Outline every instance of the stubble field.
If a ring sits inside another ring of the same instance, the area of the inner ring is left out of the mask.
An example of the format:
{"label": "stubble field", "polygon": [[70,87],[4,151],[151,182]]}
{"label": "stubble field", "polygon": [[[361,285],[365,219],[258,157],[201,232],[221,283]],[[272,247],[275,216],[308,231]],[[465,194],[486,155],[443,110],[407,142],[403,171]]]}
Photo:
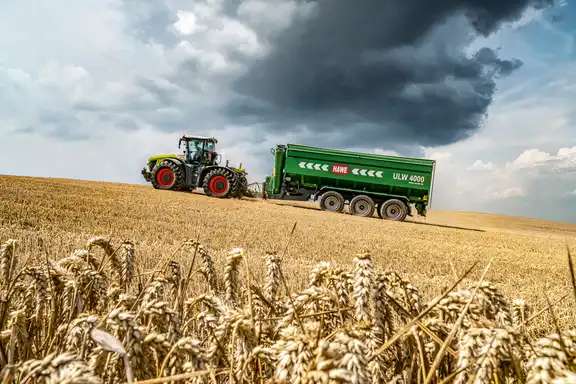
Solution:
{"label": "stubble field", "polygon": [[[113,308],[136,312],[137,326],[110,316],[101,320],[123,345],[133,362],[156,361],[148,371],[136,364],[127,377],[145,378],[229,366],[236,381],[287,375],[287,382],[319,382],[325,375],[343,375],[340,382],[364,382],[370,377],[401,377],[400,382],[422,381],[425,375],[449,377],[447,371],[474,365],[478,356],[462,357],[462,343],[467,333],[459,330],[442,353],[453,358],[436,361],[440,346],[471,296],[474,300],[459,329],[492,329],[481,321],[502,321],[503,316],[532,341],[556,331],[554,321],[562,331],[574,327],[574,300],[567,258],[567,246],[576,250],[576,225],[482,214],[431,211],[427,219],[401,223],[322,212],[309,204],[254,200],[221,200],[198,194],[157,191],[147,186],[51,179],[0,176],[0,244],[14,238],[18,242],[3,249],[17,261],[10,277],[23,273],[31,278],[30,288],[22,288],[22,301],[32,294],[46,296],[45,309],[35,303],[19,314],[8,304],[2,303],[2,327],[13,334],[3,334],[0,360],[27,360],[40,359],[52,352],[82,352],[83,359],[71,360],[80,367],[88,367],[106,382],[115,382],[114,374],[124,375],[127,366],[119,355],[101,350],[88,351],[71,334],[70,328],[85,338],[95,321],[84,314],[102,314]],[[354,348],[366,348],[367,356],[381,347],[431,301],[459,280],[476,261],[476,266],[443,302],[447,309],[425,318],[413,340],[405,335],[372,362],[366,361],[362,369],[344,362]],[[99,301],[92,293],[78,293],[84,286],[74,262],[108,279]],[[514,357],[512,342],[501,361],[480,362],[487,377],[521,377],[507,366]],[[235,322],[224,315],[223,304],[246,310],[249,331],[237,323],[229,336],[223,329]],[[210,282],[209,260],[195,251],[196,238],[209,252],[219,278]],[[386,290],[386,311],[393,321],[378,324],[379,292]],[[64,329],[48,308],[51,304],[77,323]],[[286,334],[268,333],[253,327],[256,318],[272,327],[282,325]],[[297,327],[314,336],[306,353],[302,356],[305,343],[294,334]],[[531,317],[519,319],[520,306],[511,304],[516,298],[526,300]],[[491,283],[475,293],[473,287],[491,260],[483,280]],[[188,359],[172,361],[170,348],[183,349]],[[314,297],[295,302],[286,297],[286,290]],[[526,354],[523,372],[542,368]],[[200,294],[215,294],[223,302],[217,305],[207,297],[194,301]],[[39,375],[32,367],[18,367],[20,375]],[[59,264],[54,264],[80,249],[91,250]],[[282,360],[283,352],[291,363],[281,370],[273,362]],[[277,265],[273,252],[281,258],[282,275],[272,272]],[[141,347],[135,348],[132,333],[138,327]],[[4,290],[18,291],[18,285],[4,281]],[[28,332],[15,337],[18,320]],[[349,344],[340,355],[328,347]],[[289,352],[278,351],[291,342],[299,347]],[[554,304],[554,318],[546,309],[547,299]],[[334,293],[347,297],[339,303],[331,301]],[[213,372],[205,381],[225,380]],[[474,335],[479,347],[487,336]],[[164,294],[153,291],[163,284],[167,290]],[[49,265],[59,277],[47,276]],[[503,294],[504,301],[493,293],[493,287]],[[331,360],[333,365],[320,365],[321,359]],[[3,276],[10,267],[2,260]],[[120,283],[115,287],[111,282],[117,274]],[[386,275],[384,271],[395,271],[399,276]],[[65,375],[55,370],[44,375]],[[92,333],[94,349],[100,345]],[[59,291],[66,299],[52,297]],[[344,324],[356,324],[339,332]],[[26,337],[34,342],[24,347]],[[231,250],[243,248],[230,257]],[[156,351],[149,357],[146,348]],[[218,345],[225,340],[231,347]],[[267,346],[254,352],[256,345]],[[44,272],[46,282],[37,276]]]}

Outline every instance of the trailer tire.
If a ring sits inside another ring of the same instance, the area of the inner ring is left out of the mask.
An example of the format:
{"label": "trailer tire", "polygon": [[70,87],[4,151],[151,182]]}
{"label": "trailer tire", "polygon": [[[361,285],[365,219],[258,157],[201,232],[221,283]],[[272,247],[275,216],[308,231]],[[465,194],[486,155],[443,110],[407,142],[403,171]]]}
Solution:
{"label": "trailer tire", "polygon": [[394,221],[402,221],[406,218],[408,211],[406,204],[402,201],[398,199],[390,199],[381,204],[379,213],[382,218]]}
{"label": "trailer tire", "polygon": [[364,195],[357,195],[350,201],[349,205],[350,213],[357,216],[366,217],[372,217],[375,209],[375,203],[371,197]]}
{"label": "trailer tire", "polygon": [[381,210],[382,206],[384,203],[382,200],[380,203],[379,201],[377,208],[375,210],[379,218],[383,219],[382,212]]}
{"label": "trailer tire", "polygon": [[344,197],[339,193],[335,191],[328,191],[323,193],[320,199],[319,205],[322,210],[325,210],[340,213],[343,211],[345,203]]}

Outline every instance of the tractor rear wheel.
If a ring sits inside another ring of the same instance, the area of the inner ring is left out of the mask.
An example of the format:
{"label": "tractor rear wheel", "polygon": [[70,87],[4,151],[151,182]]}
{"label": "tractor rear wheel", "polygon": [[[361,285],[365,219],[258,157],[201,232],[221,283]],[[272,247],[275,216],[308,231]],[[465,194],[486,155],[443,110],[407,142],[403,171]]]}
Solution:
{"label": "tractor rear wheel", "polygon": [[402,221],[406,218],[408,211],[406,204],[402,201],[398,199],[390,199],[381,204],[380,209],[380,216],[385,219],[388,219],[394,221]]}
{"label": "tractor rear wheel", "polygon": [[155,167],[152,173],[151,182],[154,188],[164,190],[180,190],[184,185],[184,174],[181,168],[177,165],[171,161],[165,160],[159,164]]}
{"label": "tractor rear wheel", "polygon": [[228,198],[236,195],[238,187],[238,183],[235,176],[230,170],[219,168],[208,172],[204,178],[203,183],[203,189],[206,195],[221,198]]}
{"label": "tractor rear wheel", "polygon": [[375,205],[374,201],[368,196],[364,195],[358,195],[351,200],[349,205],[350,209],[350,213],[357,216],[366,217],[370,217],[374,214]]}
{"label": "tractor rear wheel", "polygon": [[320,199],[320,209],[340,213],[344,209],[345,201],[343,196],[339,193],[335,191],[330,191],[323,193]]}
{"label": "tractor rear wheel", "polygon": [[248,194],[248,182],[246,176],[243,174],[238,174],[238,186],[237,191],[235,195],[235,197],[240,198]]}

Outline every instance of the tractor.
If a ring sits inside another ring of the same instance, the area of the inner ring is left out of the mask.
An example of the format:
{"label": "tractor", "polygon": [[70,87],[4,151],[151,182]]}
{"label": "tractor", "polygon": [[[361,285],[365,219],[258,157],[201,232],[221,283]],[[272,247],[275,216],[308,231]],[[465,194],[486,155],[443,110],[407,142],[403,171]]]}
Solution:
{"label": "tractor", "polygon": [[212,137],[204,137],[184,135],[180,139],[178,145],[179,150],[184,143],[184,149],[182,154],[168,154],[152,156],[148,159],[147,167],[143,168],[141,172],[145,180],[151,183],[154,188],[163,190],[184,191],[192,191],[197,188],[203,188],[205,195],[221,198],[239,198],[248,193],[246,173],[243,168],[230,167],[227,160],[225,167],[220,165],[221,155],[216,152],[217,139]]}

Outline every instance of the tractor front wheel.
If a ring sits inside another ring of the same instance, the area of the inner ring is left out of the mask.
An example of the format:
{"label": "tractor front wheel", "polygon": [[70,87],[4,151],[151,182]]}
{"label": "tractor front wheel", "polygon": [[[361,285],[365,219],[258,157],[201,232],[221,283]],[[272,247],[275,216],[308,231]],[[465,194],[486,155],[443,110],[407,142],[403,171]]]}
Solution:
{"label": "tractor front wheel", "polygon": [[235,195],[237,188],[237,183],[233,174],[229,171],[225,169],[216,169],[208,172],[203,181],[203,189],[206,195],[221,198],[228,198]]}
{"label": "tractor front wheel", "polygon": [[179,166],[174,163],[170,161],[165,160],[155,167],[152,173],[151,182],[154,188],[164,190],[180,190],[184,184],[184,175],[182,170]]}

